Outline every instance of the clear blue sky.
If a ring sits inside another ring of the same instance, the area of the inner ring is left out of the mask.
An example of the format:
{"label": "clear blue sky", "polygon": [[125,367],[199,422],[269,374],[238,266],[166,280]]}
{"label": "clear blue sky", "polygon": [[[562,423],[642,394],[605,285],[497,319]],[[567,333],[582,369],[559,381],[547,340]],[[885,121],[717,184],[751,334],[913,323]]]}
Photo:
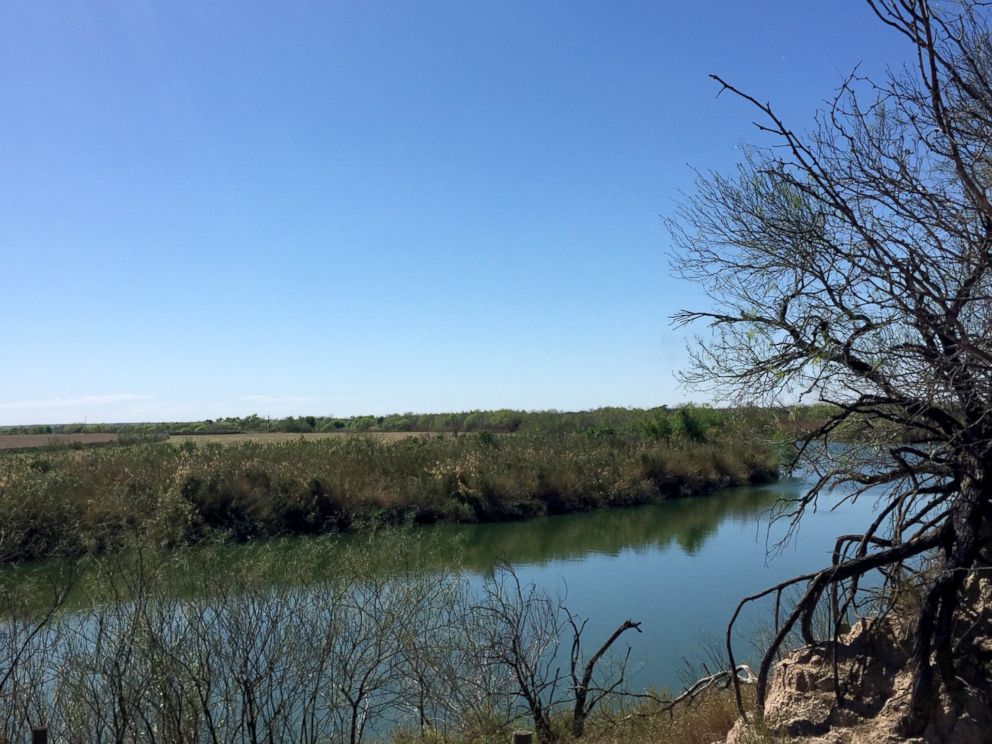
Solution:
{"label": "clear blue sky", "polygon": [[353,414],[505,407],[579,409],[605,405],[650,406],[694,397],[677,387],[673,372],[685,363],[684,338],[667,320],[679,307],[702,303],[693,288],[669,276],[663,220],[698,169],[731,169],[743,143],[760,141],[745,105],[718,92],[706,76],[714,71],[771,101],[801,129],[853,64],[874,72],[903,59],[907,48],[857,1],[791,0],[649,2],[511,1],[380,2],[6,1],[0,4],[0,350],[0,424],[187,419],[243,414]]}

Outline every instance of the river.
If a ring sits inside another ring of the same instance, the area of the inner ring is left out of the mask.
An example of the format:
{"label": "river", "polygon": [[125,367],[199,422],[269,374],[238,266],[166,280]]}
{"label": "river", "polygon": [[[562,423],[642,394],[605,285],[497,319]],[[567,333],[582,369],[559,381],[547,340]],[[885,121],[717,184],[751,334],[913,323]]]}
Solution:
{"label": "river", "polygon": [[[466,565],[481,576],[503,558],[513,564],[521,578],[553,591],[564,591],[569,610],[589,619],[587,645],[597,644],[627,617],[642,623],[642,633],[623,636],[631,645],[632,686],[680,688],[685,680],[685,660],[705,660],[708,646],[722,644],[727,623],[741,597],[752,594],[789,577],[828,565],[836,536],[864,530],[873,506],[870,496],[831,510],[843,494],[828,495],[817,510],[808,513],[788,545],[776,547],[785,534],[785,522],[769,523],[773,506],[782,499],[799,498],[809,486],[803,479],[787,479],[766,487],[733,489],[706,497],[665,502],[655,505],[549,517],[516,523],[437,526],[440,535],[462,543]],[[772,622],[766,605],[744,613],[736,643],[742,658],[754,658],[753,642]]]}
{"label": "river", "polygon": [[[234,684],[242,664],[258,665],[266,686],[251,691],[269,702],[288,694],[286,706],[268,725],[297,729],[314,710],[294,690],[334,691],[357,670],[390,675],[362,705],[370,733],[381,734],[395,725],[410,725],[409,674],[395,674],[396,655],[365,661],[353,653],[386,648],[396,639],[412,639],[444,611],[442,593],[411,608],[405,595],[402,582],[374,587],[399,575],[420,556],[431,562],[410,573],[417,586],[465,589],[464,580],[437,581],[439,567],[458,569],[474,595],[502,560],[512,564],[521,580],[561,596],[572,613],[589,620],[583,638],[588,655],[626,618],[641,622],[642,633],[623,636],[631,647],[627,689],[680,689],[687,680],[686,662],[706,662],[712,648],[721,648],[726,624],[740,598],[791,576],[827,565],[836,535],[863,530],[874,507],[870,497],[830,509],[844,494],[834,494],[808,513],[787,546],[779,546],[786,525],[769,521],[775,505],[802,495],[809,484],[798,478],[759,488],[743,488],[649,506],[595,511],[502,524],[446,525],[314,539],[297,538],[240,546],[201,548],[170,556],[160,564],[163,594],[150,605],[107,590],[106,569],[119,575],[114,591],[146,585],[147,566],[133,556],[108,556],[79,581],[59,620],[32,641],[33,659],[51,678],[26,693],[58,730],[104,730],[116,697],[109,693],[121,679],[145,691],[139,702],[149,716],[173,699],[155,685],[181,675],[180,692],[197,683],[202,656],[213,663],[208,708],[238,721],[246,693]],[[755,660],[755,643],[772,622],[767,604],[744,614],[736,642],[738,660]],[[313,728],[313,741],[346,729],[338,697],[318,707],[325,719]],[[342,591],[329,588],[349,556],[363,563],[364,578]],[[481,625],[465,634],[444,634],[463,620],[452,620],[425,649],[448,648],[446,639],[475,638]],[[0,732],[16,740],[24,723],[0,705]],[[0,625],[0,638],[17,630],[14,624]],[[252,577],[243,593],[238,576]],[[371,565],[382,556],[388,568]],[[52,564],[25,570],[51,571]],[[568,654],[567,637],[558,653]]]}

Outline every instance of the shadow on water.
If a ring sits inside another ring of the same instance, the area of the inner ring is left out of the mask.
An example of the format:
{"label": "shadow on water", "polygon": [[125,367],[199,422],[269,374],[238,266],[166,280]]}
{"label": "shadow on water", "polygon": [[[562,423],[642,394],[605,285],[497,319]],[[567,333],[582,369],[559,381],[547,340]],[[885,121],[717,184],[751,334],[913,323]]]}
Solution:
{"label": "shadow on water", "polygon": [[[802,530],[789,549],[770,557],[766,537],[770,510],[781,499],[795,499],[806,487],[802,480],[784,480],[766,487],[732,489],[707,496],[636,507],[602,510],[498,524],[451,524],[313,538],[290,538],[243,545],[206,546],[144,558],[159,561],[148,570],[169,597],[210,597],[220,575],[227,586],[244,586],[249,595],[267,596],[270,588],[322,593],[349,566],[360,565],[364,576],[388,572],[463,570],[471,587],[503,560],[516,565],[522,579],[554,592],[564,590],[570,610],[589,621],[588,638],[601,640],[626,617],[644,622],[643,632],[630,640],[633,684],[677,688],[684,657],[701,658],[707,640],[721,637],[739,599],[787,577],[827,565],[835,536],[856,530],[871,512],[871,499],[835,512],[826,507],[807,516]],[[77,583],[67,610],[115,600],[104,584],[107,570],[136,576],[138,559],[108,555]],[[742,661],[749,659],[747,649],[768,624],[767,608],[758,606],[744,617],[738,627]],[[18,569],[42,572],[51,564]]]}
{"label": "shadow on water", "polygon": [[522,522],[491,524],[448,524],[431,528],[440,539],[441,545],[458,546],[462,565],[469,570],[487,573],[501,560],[524,565],[543,565],[553,561],[580,561],[591,555],[615,556],[626,550],[637,552],[662,550],[676,545],[689,555],[696,554],[726,520],[745,520],[753,522],[773,505],[782,493],[776,488],[737,488],[709,496],[668,501],[652,505],[587,512],[533,519]]}
{"label": "shadow on water", "polygon": [[[414,565],[424,569],[455,568],[486,576],[501,562],[527,567],[582,563],[591,559],[617,556],[627,551],[637,554],[663,554],[676,546],[682,554],[692,558],[727,522],[756,524],[785,492],[796,488],[790,481],[767,487],[745,487],[730,489],[702,497],[677,499],[650,505],[598,510],[497,523],[443,524],[410,528],[414,539],[408,541],[404,550],[397,551],[395,529],[369,533],[359,532],[317,539],[296,537],[238,546],[229,545],[200,551],[201,558],[220,562],[232,569],[248,564],[265,571],[274,571],[273,581],[289,581],[313,571],[326,576],[334,575],[338,551],[356,548],[387,571]],[[198,551],[192,551],[191,564],[199,564]],[[264,553],[269,559],[259,560]]]}
{"label": "shadow on water", "polygon": [[[162,560],[157,567],[171,576],[167,582],[178,595],[189,596],[203,592],[202,578],[213,571],[234,572],[250,570],[255,576],[265,575],[272,584],[290,584],[335,575],[340,551],[354,549],[382,562],[383,571],[393,571],[398,561],[407,568],[411,560],[425,570],[456,567],[477,574],[488,575],[500,561],[520,566],[543,566],[554,563],[578,564],[594,557],[608,558],[629,550],[635,554],[660,553],[676,547],[686,556],[696,555],[726,522],[756,523],[782,494],[784,482],[767,487],[740,487],[701,497],[672,500],[650,505],[590,511],[504,523],[448,524],[411,528],[418,539],[407,541],[406,550],[415,549],[417,556],[397,555],[394,530],[328,536],[320,538],[293,537],[238,545],[226,544],[201,546],[184,550]],[[70,596],[69,606],[84,604],[99,592],[101,570],[86,570]],[[4,569],[6,580],[16,580],[17,575],[51,572],[57,561],[44,561],[17,569]],[[129,561],[125,555],[103,557],[102,561]]]}

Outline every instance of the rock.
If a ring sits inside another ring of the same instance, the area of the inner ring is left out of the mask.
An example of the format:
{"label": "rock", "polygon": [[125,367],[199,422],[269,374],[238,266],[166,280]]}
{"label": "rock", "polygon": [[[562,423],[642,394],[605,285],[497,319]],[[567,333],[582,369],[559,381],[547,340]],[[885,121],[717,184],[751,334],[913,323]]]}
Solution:
{"label": "rock", "polygon": [[[895,616],[859,619],[834,647],[831,643],[797,649],[776,665],[769,682],[765,707],[764,727],[771,736],[808,744],[989,744],[992,740],[992,580],[975,572],[966,580],[958,616],[956,643],[960,649],[955,668],[961,678],[961,688],[953,691],[953,704],[947,694],[941,696],[938,718],[916,739],[900,735],[900,726],[909,709],[911,676],[907,669],[910,647],[908,621]],[[726,738],[726,744],[747,744],[768,740],[751,725],[738,721]],[[841,696],[835,693],[834,664],[835,653]]]}

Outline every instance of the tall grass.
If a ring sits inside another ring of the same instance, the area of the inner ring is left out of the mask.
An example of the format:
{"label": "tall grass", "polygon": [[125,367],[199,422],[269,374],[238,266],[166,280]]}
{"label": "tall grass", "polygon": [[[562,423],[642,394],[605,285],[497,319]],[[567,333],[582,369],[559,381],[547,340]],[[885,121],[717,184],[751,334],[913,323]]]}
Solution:
{"label": "tall grass", "polygon": [[598,508],[642,504],[670,498],[701,494],[717,488],[768,480],[777,474],[774,451],[747,436],[747,427],[696,420],[692,427],[617,431],[603,426],[577,433],[436,435],[388,442],[369,436],[272,443],[243,442],[238,444],[141,442],[125,447],[12,454],[0,457],[0,559],[5,562],[28,560],[54,554],[99,553],[117,548],[130,534],[142,534],[163,545],[191,544],[220,535],[238,541],[287,534],[318,534],[353,529],[364,524],[498,521]]}

